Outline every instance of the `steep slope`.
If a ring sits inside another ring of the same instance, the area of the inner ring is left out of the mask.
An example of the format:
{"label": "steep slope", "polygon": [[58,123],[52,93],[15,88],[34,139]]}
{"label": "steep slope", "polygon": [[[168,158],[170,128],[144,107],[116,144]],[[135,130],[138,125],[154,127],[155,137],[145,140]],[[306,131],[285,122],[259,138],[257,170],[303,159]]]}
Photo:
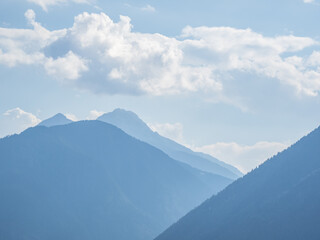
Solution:
{"label": "steep slope", "polygon": [[44,126],[49,127],[61,125],[65,125],[73,122],[73,121],[67,118],[67,117],[60,113],[58,113],[52,117],[45,120],[39,123],[38,126]]}
{"label": "steep slope", "polygon": [[232,184],[216,196],[211,198],[184,217],[159,236],[155,240],[177,240],[181,239],[188,240],[211,240],[244,239],[249,240],[286,239],[295,240],[306,239],[311,240],[319,239],[320,233],[320,193],[319,189],[320,181],[320,127],[283,152],[278,154],[250,173]]}
{"label": "steep slope", "polygon": [[103,121],[109,123],[118,127],[130,135],[136,138],[146,142],[160,149],[166,153],[171,157],[182,162],[186,163],[195,168],[205,171],[220,175],[232,179],[236,179],[243,175],[240,171],[234,167],[218,160],[206,154],[194,152],[191,150],[167,138],[163,137],[157,133],[152,131],[135,113],[121,109],[117,109],[112,112],[107,113],[99,117],[98,120]]}
{"label": "steep slope", "polygon": [[218,190],[215,182],[226,181],[220,177],[199,171],[172,159],[161,151],[128,135],[121,130],[112,125],[98,121],[83,121],[66,125],[51,127],[37,127],[29,129],[21,134],[0,139],[0,239],[13,240],[19,239],[66,240],[76,239],[81,240],[93,239],[134,240],[152,239],[180,217],[206,199],[215,191],[220,190],[231,182],[225,182]]}

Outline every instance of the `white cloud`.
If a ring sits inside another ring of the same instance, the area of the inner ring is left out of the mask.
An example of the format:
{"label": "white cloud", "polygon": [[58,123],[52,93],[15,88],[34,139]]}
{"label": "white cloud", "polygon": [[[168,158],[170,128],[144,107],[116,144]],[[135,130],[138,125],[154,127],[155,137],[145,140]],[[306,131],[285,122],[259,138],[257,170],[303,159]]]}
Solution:
{"label": "white cloud", "polygon": [[44,11],[48,11],[48,7],[51,6],[63,4],[72,3],[84,4],[88,4],[92,1],[86,0],[26,0],[29,2],[34,3],[40,6]]}
{"label": "white cloud", "polygon": [[157,132],[161,135],[168,138],[178,142],[181,143],[185,142],[184,141],[183,134],[183,125],[180,123],[172,123],[174,124],[168,123],[155,123],[153,124],[148,124],[148,125],[153,131]]}
{"label": "white cloud", "polygon": [[62,37],[66,34],[66,30],[50,31],[41,26],[41,24],[35,22],[35,14],[33,10],[28,10],[25,14],[28,21],[33,27],[33,29],[20,29],[4,28],[0,28],[0,64],[3,64],[12,67],[16,66],[17,64],[40,65],[47,61],[47,60],[43,52],[43,49]]}
{"label": "white cloud", "polygon": [[253,145],[241,145],[237,143],[222,143],[224,142],[204,146],[195,148],[196,151],[204,152],[216,157],[221,160],[234,166],[245,173],[246,173],[258,166],[271,157],[281,151],[288,147],[288,144],[276,142],[268,142],[259,142]]}
{"label": "white cloud", "polygon": [[25,14],[28,21],[33,27],[33,29],[14,29],[0,28],[0,63],[4,64],[10,67],[14,67],[18,64],[39,65],[43,65],[48,74],[56,77],[60,79],[73,80],[79,78],[82,72],[89,70],[86,65],[87,61],[70,51],[63,56],[55,59],[51,57],[46,57],[43,50],[59,39],[60,39],[66,35],[67,31],[66,29],[55,31],[50,31],[42,27],[39,23],[35,22],[35,14],[33,10],[28,10]]}
{"label": "white cloud", "polygon": [[141,8],[142,11],[151,12],[155,12],[156,11],[155,7],[152,6],[148,4],[148,5],[145,6]]}
{"label": "white cloud", "polygon": [[320,87],[320,72],[309,69],[305,65],[298,69],[292,62],[288,61],[282,57],[283,53],[292,54],[300,51],[308,47],[318,45],[318,42],[310,38],[305,37],[287,36],[281,36],[270,38],[254,32],[250,29],[237,29],[226,27],[211,28],[205,27],[192,28],[187,26],[183,31],[183,36],[186,40],[184,41],[185,47],[188,51],[193,53],[198,51],[206,52],[207,59],[210,56],[211,62],[191,56],[186,59],[195,65],[198,62],[209,65],[218,72],[230,72],[234,71],[249,72],[271,78],[275,78],[284,84],[293,86],[299,93],[313,96],[318,94]]}
{"label": "white cloud", "polygon": [[314,51],[310,56],[307,61],[307,64],[314,67],[320,68],[320,51]]}
{"label": "white cloud", "polygon": [[64,116],[65,114],[66,118],[71,120],[74,121],[74,122],[79,120],[77,116],[71,113],[65,113]]}
{"label": "white cloud", "polygon": [[97,14],[82,13],[75,18],[72,28],[53,31],[49,31],[36,22],[33,10],[28,10],[25,16],[34,29],[18,29],[0,28],[0,63],[12,67],[18,64],[25,64],[43,66],[47,73],[57,78],[62,82],[97,93],[108,94],[127,94],[136,95],[140,94],[161,95],[193,93],[200,93],[209,96],[221,96],[216,99],[227,99],[223,96],[224,76],[236,72],[252,73],[258,76],[278,79],[281,83],[293,87],[297,93],[314,96],[320,92],[320,68],[315,66],[319,58],[316,51],[311,55],[296,54],[308,47],[318,47],[318,42],[310,38],[304,37],[288,36],[266,37],[249,29],[238,29],[226,27],[186,27],[179,38],[167,37],[160,34],[150,34],[134,32],[129,17],[121,16],[119,22],[114,22],[105,13]]}
{"label": "white cloud", "polygon": [[35,116],[31,113],[26,112],[19,108],[16,108],[9,110],[4,113],[3,115],[10,118],[11,120],[15,120],[20,119],[18,120],[23,120],[25,124],[32,126],[34,126],[41,122],[40,121],[36,116]]}
{"label": "white cloud", "polygon": [[95,120],[99,117],[105,113],[105,112],[94,110],[90,111],[90,112],[86,119],[89,120]]}
{"label": "white cloud", "polygon": [[319,1],[313,0],[303,0],[304,3],[310,4],[318,6],[320,6],[320,5]]}
{"label": "white cloud", "polygon": [[9,110],[4,113],[0,116],[0,126],[3,126],[0,130],[0,137],[2,137],[16,133],[19,133],[28,128],[31,127],[35,126],[40,123],[41,120],[31,113],[26,112],[19,108],[15,108],[10,110]]}
{"label": "white cloud", "polygon": [[36,24],[35,20],[36,16],[35,12],[31,9],[29,9],[25,12],[25,16],[29,23],[32,25]]}
{"label": "white cloud", "polygon": [[62,57],[58,57],[57,59],[49,58],[45,62],[44,66],[46,70],[49,75],[52,75],[60,79],[66,79],[73,80],[78,79],[81,75],[82,72],[88,71],[87,62],[86,60],[76,55],[71,51],[69,51],[66,55]]}
{"label": "white cloud", "polygon": [[2,64],[12,67],[16,66],[18,64],[25,64],[29,65],[39,63],[45,57],[40,53],[36,53],[28,54],[23,51],[20,49],[11,49],[10,52],[4,52],[1,48],[0,51],[0,64]]}
{"label": "white cloud", "polygon": [[95,72],[93,78],[97,79],[96,82],[91,82],[90,86],[94,91],[112,93],[118,92],[123,93],[139,94],[146,93],[155,95],[174,94],[184,92],[197,91],[201,89],[221,90],[221,85],[213,79],[212,72],[208,68],[199,66],[197,67],[184,66],[182,63],[183,59],[183,53],[179,47],[181,43],[177,40],[173,38],[169,38],[159,34],[144,34],[132,32],[132,26],[128,17],[121,16],[118,23],[113,22],[106,14],[91,14],[85,13],[76,17],[74,25],[70,31],[70,37],[75,45],[79,46],[78,51],[91,54],[91,72]]}

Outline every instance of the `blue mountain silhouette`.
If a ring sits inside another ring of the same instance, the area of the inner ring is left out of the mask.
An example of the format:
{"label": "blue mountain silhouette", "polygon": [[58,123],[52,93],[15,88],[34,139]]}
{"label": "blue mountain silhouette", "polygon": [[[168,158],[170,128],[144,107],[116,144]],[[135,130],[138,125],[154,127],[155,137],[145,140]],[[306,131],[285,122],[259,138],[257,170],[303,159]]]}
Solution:
{"label": "blue mountain silhouette", "polygon": [[52,117],[45,120],[39,123],[38,126],[43,126],[50,127],[55,126],[68,124],[73,122],[73,121],[67,118],[67,117],[60,113],[58,113]]}
{"label": "blue mountain silhouette", "polygon": [[152,239],[185,214],[203,201],[229,184],[232,180],[223,177],[198,170],[171,158],[159,149],[130,136],[115,126],[99,121],[82,121],[64,125],[49,127],[39,126],[28,129],[20,134],[0,139],[0,239],[13,240],[22,239],[61,240],[68,240],[72,239],[83,240],[93,239],[98,240],[106,239],[119,240],[137,240]]}
{"label": "blue mountain silhouette", "polygon": [[227,240],[231,239],[244,240],[281,240],[285,239],[296,240],[306,239],[311,240],[319,239],[320,234],[320,132],[320,127],[286,150],[278,154],[267,161],[258,168],[233,183],[217,195],[208,200],[194,210],[189,213],[159,236],[155,240],[212,240]]}
{"label": "blue mountain silhouette", "polygon": [[99,117],[98,120],[103,121],[109,123],[118,127],[130,135],[134,137],[150,144],[160,149],[166,153],[171,157],[182,162],[186,163],[195,168],[205,171],[220,175],[228,178],[235,179],[243,175],[239,170],[234,167],[216,159],[207,154],[195,152],[171,140],[160,135],[156,132],[153,132],[135,113],[121,109],[115,109],[113,112],[107,113]]}

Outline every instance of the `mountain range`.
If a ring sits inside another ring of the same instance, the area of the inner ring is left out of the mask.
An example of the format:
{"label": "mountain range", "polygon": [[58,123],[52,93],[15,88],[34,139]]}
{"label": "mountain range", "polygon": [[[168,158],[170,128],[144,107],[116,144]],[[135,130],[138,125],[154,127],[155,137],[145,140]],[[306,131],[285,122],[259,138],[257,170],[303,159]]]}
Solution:
{"label": "mountain range", "polygon": [[2,196],[0,200],[0,239],[12,240],[21,239],[41,239],[45,240],[68,239],[84,240],[88,239],[139,240],[223,240],[236,239],[243,240],[320,239],[320,194],[317,190],[320,183],[320,127],[315,130],[284,151],[271,158],[248,174],[242,177],[238,170],[208,155],[194,152],[183,146],[152,131],[135,113],[120,109],[103,115],[95,121],[84,121],[74,122],[60,113],[40,123],[37,127],[31,128],[18,135],[13,135],[0,139],[0,189]]}
{"label": "mountain range", "polygon": [[186,147],[177,143],[170,139],[166,138],[151,130],[146,123],[141,120],[135,113],[121,109],[115,109],[113,112],[107,113],[99,117],[97,120],[103,121],[109,123],[118,127],[130,135],[140,140],[148,143],[154,146],[168,154],[168,155],[174,159],[185,163],[195,168],[208,172],[226,177],[234,180],[244,175],[239,170],[234,167],[219,160],[207,154],[196,152],[194,152]]}
{"label": "mountain range", "polygon": [[320,183],[320,126],[289,148],[273,157],[244,177],[239,179],[215,196],[209,199],[188,214],[156,238],[156,240],[227,240],[231,239],[244,240],[281,240],[285,239],[296,240],[306,239],[311,240],[317,240],[320,236],[320,193],[319,189]]}
{"label": "mountain range", "polygon": [[[152,131],[148,125],[133,112],[118,108],[111,112],[103,114],[103,115],[97,118],[97,120],[111,124],[119,128],[128,134],[161,150],[174,159],[180,161],[200,170],[222,176],[232,180],[234,180],[244,175],[238,170],[238,169],[215,158],[210,155],[199,152],[195,152],[188,148],[168,138],[162,136],[156,132]],[[62,114],[58,113],[52,117],[41,122],[38,126],[44,126],[51,127],[51,126],[68,124],[74,122]]]}
{"label": "mountain range", "polygon": [[[18,135],[13,135],[0,140],[0,239],[13,240],[19,239],[64,240],[100,240],[104,239],[123,240],[149,240],[155,237],[188,212],[213,194],[218,192],[233,181],[228,178],[199,170],[181,162],[173,159],[160,150],[127,134],[117,127],[101,121],[81,121],[63,125],[48,127],[43,123],[36,127],[30,128]],[[51,126],[55,121],[46,121]],[[60,115],[57,119],[63,119]]]}

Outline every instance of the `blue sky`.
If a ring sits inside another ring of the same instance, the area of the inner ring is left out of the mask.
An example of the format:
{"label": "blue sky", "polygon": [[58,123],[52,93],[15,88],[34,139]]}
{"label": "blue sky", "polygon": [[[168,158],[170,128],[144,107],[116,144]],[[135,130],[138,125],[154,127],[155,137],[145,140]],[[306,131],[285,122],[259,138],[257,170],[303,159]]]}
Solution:
{"label": "blue sky", "polygon": [[74,119],[92,119],[104,112],[108,112],[118,107],[134,111],[155,130],[195,149],[204,151],[238,167],[245,172],[256,166],[268,157],[292,143],[319,125],[320,121],[320,30],[317,26],[320,21],[320,2],[308,0],[258,1],[249,0],[243,1],[228,0],[224,1],[141,1],[59,0],[5,0],[0,2],[0,136],[19,132],[58,112],[63,113]]}

